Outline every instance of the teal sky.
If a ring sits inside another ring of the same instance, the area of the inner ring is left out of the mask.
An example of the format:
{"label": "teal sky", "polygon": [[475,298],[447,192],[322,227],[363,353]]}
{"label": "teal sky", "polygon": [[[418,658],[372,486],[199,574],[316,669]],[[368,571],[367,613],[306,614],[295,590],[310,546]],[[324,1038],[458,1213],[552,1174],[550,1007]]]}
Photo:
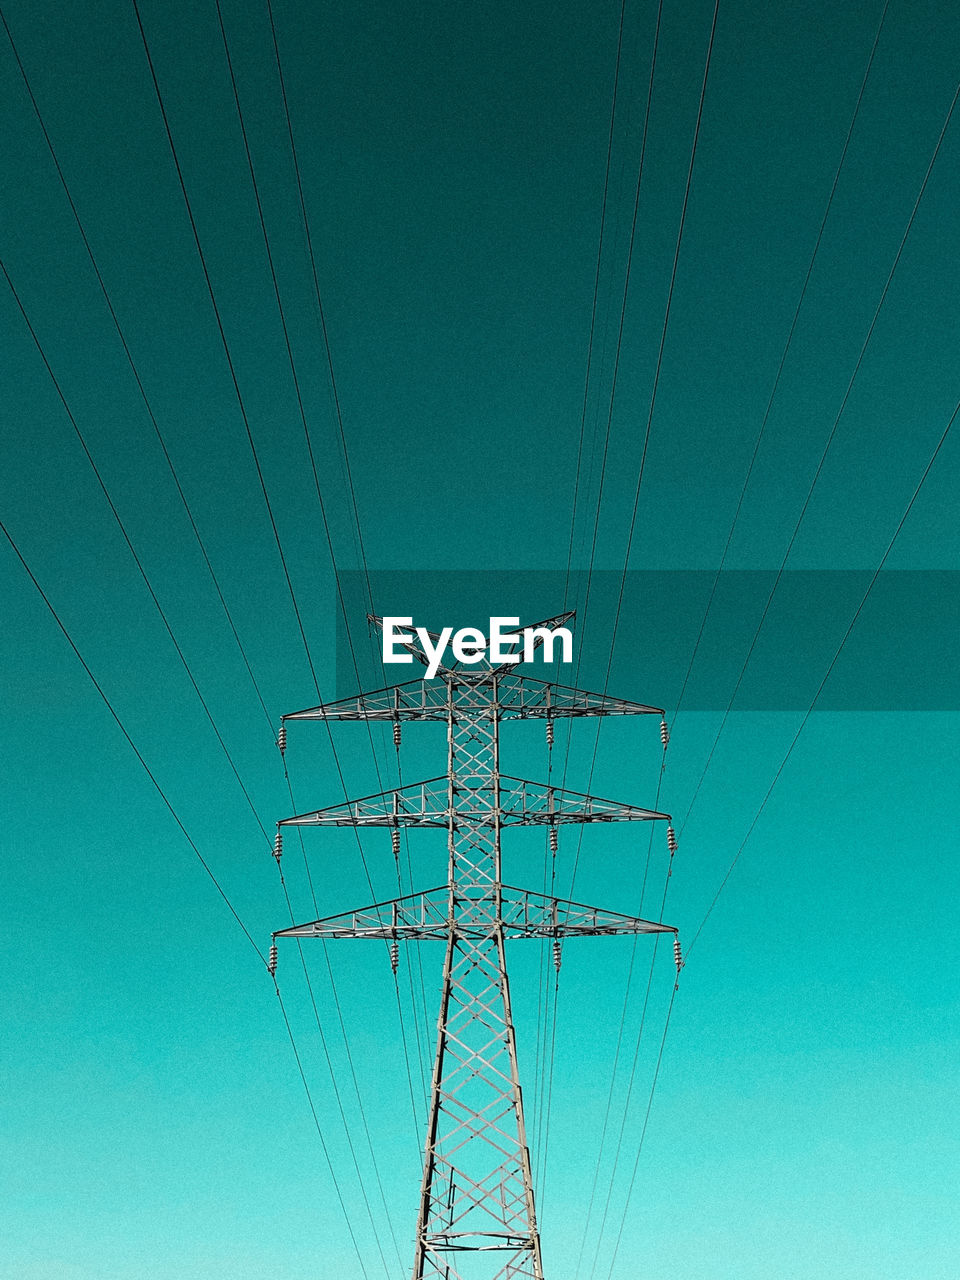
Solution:
{"label": "teal sky", "polygon": [[[615,4],[323,5],[273,0],[276,25],[374,606],[438,627],[518,611],[529,621],[561,609],[572,521],[581,685],[609,690],[673,710],[699,624],[695,596],[642,595],[640,571],[717,570],[773,387],[881,15],[882,4],[721,2],[629,561],[628,540],[714,6],[665,0],[602,494],[599,481],[657,8],[627,0],[578,505],[574,494],[620,8]],[[952,1280],[958,1273],[958,1048],[956,591],[901,611],[890,574],[845,652],[850,693],[813,712],[684,968],[628,1209],[624,1210],[673,982],[670,956],[657,955],[632,1092],[628,1084],[652,949],[641,941],[625,1005],[631,948],[609,938],[569,945],[560,977],[548,1143],[539,1002],[552,968],[536,946],[514,945],[511,972],[548,1280],[601,1279],[616,1279]],[[3,625],[3,1067],[0,1280],[179,1280],[402,1276],[410,1269],[420,1173],[420,1067],[432,1044],[441,956],[428,947],[401,964],[401,1015],[385,955],[357,944],[304,948],[347,1123],[343,1123],[295,950],[281,953],[279,983],[347,1213],[341,1210],[270,981],[5,540],[0,548]],[[960,119],[951,120],[851,389],[845,396],[958,84],[960,13],[944,0],[890,1],[829,217],[724,568],[823,571],[876,570],[960,397]],[[272,722],[317,699],[130,3],[8,0],[2,11]],[[369,672],[363,574],[264,2],[220,1],[348,616],[339,604],[213,1],[142,0],[141,15],[323,698],[343,693],[345,624]],[[269,851],[124,542],[11,290],[3,281],[2,521],[258,946],[290,920]],[[0,258],[266,830],[291,809],[272,737],[119,342],[5,34],[1,33],[3,169]],[[664,915],[690,943],[753,821],[810,701],[732,712],[702,773],[763,604],[738,617],[735,594],[706,632],[669,749],[659,802],[684,825]],[[866,586],[840,593],[827,572],[771,617],[747,676],[772,681],[793,665],[817,686]],[[579,724],[570,741],[567,786],[653,806],[660,772],[655,721],[604,724],[590,783],[594,728]],[[586,830],[572,896],[617,910],[657,914],[667,866],[657,838],[641,903],[646,831]],[[957,570],[959,441],[949,433],[885,563],[886,570]],[[305,846],[321,915],[371,900],[352,837],[339,832]],[[343,799],[323,727],[296,725],[287,759],[298,809]],[[351,795],[394,783],[393,754],[349,724],[335,734]],[[403,741],[405,782],[443,770],[444,732],[423,725]],[[506,771],[543,779],[549,766],[539,730],[504,729]],[[508,881],[541,886],[545,849],[524,832],[503,848]],[[443,880],[443,840],[410,840],[415,887]],[[363,839],[377,898],[397,892],[388,839]],[[299,851],[288,841],[287,882],[298,921],[316,915]],[[578,840],[561,842],[557,892],[570,893]],[[614,636],[615,594],[628,567],[626,609]],[[902,672],[917,697],[889,695]]]}

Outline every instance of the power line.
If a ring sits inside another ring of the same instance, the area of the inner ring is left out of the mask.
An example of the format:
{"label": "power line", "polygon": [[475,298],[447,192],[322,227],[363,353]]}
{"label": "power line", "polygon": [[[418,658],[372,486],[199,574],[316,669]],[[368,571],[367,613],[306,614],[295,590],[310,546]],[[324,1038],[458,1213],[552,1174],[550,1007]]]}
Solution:
{"label": "power line", "polygon": [[226,63],[259,223],[297,405],[311,466],[324,535],[332,565],[336,587],[355,668],[356,661],[329,522],[318,473],[316,459],[307,422],[306,411],[280,288],[251,150],[234,68],[224,24],[220,0],[214,0]]}
{"label": "power line", "polygon": [[678,980],[674,985],[669,1004],[644,1118],[621,1220],[611,1257],[608,1279],[612,1275],[621,1243],[627,1216],[651,1113],[654,1098],[660,1074],[665,1046],[676,995],[679,985]]}
{"label": "power line", "polygon": [[727,537],[713,581],[705,610],[682,684],[674,714],[679,712],[699,649],[714,600],[719,580],[729,551],[774,402],[779,389],[788,354],[791,347],[837,189],[866,89],[889,5],[889,0],[884,0],[883,6],[854,108],[834,177],[783,350],[781,354],[770,395],[767,402]]}
{"label": "power line", "polygon": [[[218,596],[250,676],[251,676],[262,708],[269,724],[271,722],[261,693],[228,609],[196,522],[185,495],[184,490],[174,467],[166,444],[146,393],[146,391],[125,336],[124,334],[6,20],[0,12],[0,15],[50,154],[145,406],[179,493],[202,554],[217,591]],[[62,390],[4,264],[0,263],[2,269],[23,317],[118,525],[233,771],[257,820],[265,839],[267,839],[266,830],[240,777],[227,746],[199,689],[193,674],[156,595],[130,538],[107,489],[84,438],[62,392]],[[316,1008],[314,993],[309,982],[309,976],[305,974],[320,1034],[337,1097],[349,1147],[356,1163],[356,1156]],[[369,1144],[369,1132],[361,1099],[358,1092],[358,1102]],[[361,1193],[367,1206],[376,1237],[376,1229],[361,1179]],[[338,1009],[339,999],[331,970],[330,977]],[[378,1171],[374,1166],[378,1185],[383,1196],[382,1182]],[[349,1052],[349,1045],[345,1037],[346,1050],[353,1069]],[[357,1165],[358,1179],[361,1176]],[[341,1028],[344,1029],[341,1015]],[[354,1082],[356,1086],[356,1077],[354,1072]],[[394,1236],[394,1244],[396,1248],[396,1240]],[[391,1234],[394,1232],[390,1226]],[[390,1224],[388,1215],[388,1224]]]}
{"label": "power line", "polygon": [[154,431],[221,606],[265,717],[272,730],[273,722],[268,712],[262,692],[227,604],[219,581],[187,498],[127,339],[93,250],[22,60],[5,16],[0,9],[0,17],[37,120],[82,241],[150,422]]}
{"label": "power line", "polygon": [[259,958],[266,968],[267,959],[255,941],[214,873],[200,851],[166,793],[135,743],[101,684],[86,661],[55,607],[41,585],[6,525],[0,519],[0,528],[17,558],[30,579],[57,625],[146,774],[225,904]]}
{"label": "power line", "polygon": [[[607,208],[621,64],[626,0],[622,0],[619,18],[615,72],[608,136],[594,284],[582,405],[581,409],[578,451],[565,579],[563,605],[567,608],[584,447],[586,414],[591,376]],[[559,978],[559,973],[554,982],[552,1031],[550,1019],[550,987],[544,988],[542,980],[538,998],[537,1043],[538,1064],[537,1095],[534,1106],[537,1119],[538,1168],[542,1159],[544,1166],[549,1138],[549,1100],[552,1096],[553,1063]],[[655,71],[663,0],[659,0],[641,141],[641,145],[621,309],[615,364],[605,436],[591,558],[591,569],[596,546],[597,526],[602,499],[614,398],[621,351],[625,310],[628,293]],[[572,724],[568,733],[564,772],[565,780],[570,747]],[[579,675],[579,658],[583,642],[582,629],[576,671]],[[543,1116],[544,1096],[548,1099],[545,1122]],[[541,1148],[541,1127],[544,1135]],[[541,1013],[543,1031],[541,1040]],[[589,576],[587,594],[589,600]]]}
{"label": "power line", "polygon": [[[631,950],[624,996],[606,1105],[600,1133],[600,1139],[577,1266],[577,1274],[579,1275],[588,1236],[590,1223],[598,1187],[600,1170],[611,1115],[632,984],[637,950],[635,938]],[[656,955],[656,945],[652,954],[647,987],[624,1109],[623,1123],[625,1126],[637,1063]],[[651,826],[637,911],[641,917],[652,856],[654,831]],[[666,744],[664,744],[653,808],[658,811],[665,769]],[[672,858],[666,873],[659,918],[662,922],[672,864]],[[611,1172],[611,1191],[614,1176]]]}
{"label": "power line", "polygon": [[[626,311],[636,238],[639,205],[660,38],[663,0],[659,0],[657,11],[641,139],[641,145],[628,246],[628,252],[620,307],[614,364],[608,402],[596,507],[594,519],[584,602],[580,617],[580,631],[574,683],[578,683],[595,562],[612,424],[622,351]],[[699,124],[699,118],[693,148],[695,153]],[[682,217],[677,252],[683,229]],[[646,449],[644,445],[644,456],[641,460],[641,477]]]}
{"label": "power line", "polygon": [[[590,1278],[594,1276],[599,1259],[600,1251],[612,1201],[615,1180],[622,1150],[637,1071],[651,994],[659,936],[655,937],[639,1024],[636,1038],[621,1121],[609,1179],[609,1186],[605,1200],[593,1261],[591,1265]],[[664,881],[660,912],[657,919],[662,920],[669,886],[669,871]],[[621,1025],[625,1019],[629,994],[629,985],[625,997]],[[634,967],[631,962],[630,977]],[[668,1010],[667,1025],[670,1020]],[[656,1075],[653,1082],[655,1087]]]}
{"label": "power line", "polygon": [[285,79],[271,0],[265,0],[270,23],[272,43],[289,143],[294,167],[301,218],[304,228],[326,360],[347,482],[350,495],[358,546],[367,590],[367,596],[370,612],[375,612],[369,571],[364,544],[355,487],[347,447],[340,396],[338,389],[320,285],[312,234],[302,182],[302,175],[289,106]]}
{"label": "power line", "polygon": [[260,461],[220,312],[178,155],[137,0],[131,0],[159,109],[189,221],[238,406],[257,473],[282,569],[318,700],[321,698],[319,682],[282,544]]}
{"label": "power line", "polygon": [[681,835],[691,815],[756,645],[772,602],[781,580],[830,448],[833,442],[898,266],[960,94],[960,83],[952,99],[937,141],[868,329],[800,511],[733,689],[680,829]]}
{"label": "power line", "polygon": [[[302,945],[299,939],[297,943],[300,961],[317,1030],[360,1191],[361,1197],[385,1274],[390,1275],[377,1227],[365,1186],[332,1059],[324,1032]],[[364,1132],[373,1163],[376,1180],[398,1262],[402,1266],[399,1249],[387,1206],[385,1194],[360,1093],[354,1066],[325,941],[323,949],[335,998],[335,1003]],[[295,924],[295,916],[287,888],[281,872],[281,883],[291,922]]]}
{"label": "power line", "polygon": [[[870,52],[853,113],[848,129],[831,189],[818,231],[813,252],[810,259],[786,342],[781,356],[772,391],[768,400],[747,472],[741,490],[736,510],[710,596],[682,687],[675,712],[678,712],[704,630],[717,585],[732,539],[734,529],[740,513],[753,468],[781,379],[787,356],[797,325],[801,308],[804,301],[840,177],[874,60],[889,2],[885,0]],[[600,1155],[602,1154],[612,1099],[621,1042],[618,1038],[613,1077],[601,1134]],[[599,1155],[594,1177],[581,1252],[581,1259],[586,1241],[600,1167]],[[631,968],[628,978],[624,1009],[625,1016],[632,974],[632,956]],[[645,885],[650,853],[649,847],[644,880]],[[659,785],[655,807],[659,806]],[[631,1074],[630,1090],[632,1090],[633,1078]],[[651,848],[653,834],[651,830],[650,841]],[[637,1059],[634,1055],[634,1071]],[[642,895],[640,908],[642,913]],[[661,768],[661,783],[663,774]]]}
{"label": "power line", "polygon": [[[44,120],[21,58],[8,24],[5,17],[0,10],[0,21],[2,21],[22,78],[37,120],[42,133],[68,203],[89,260],[94,271],[99,286],[112,321],[116,330],[129,366],[134,377],[138,390],[159,443],[172,477],[192,530],[201,552],[205,564],[209,573],[221,605],[240,653],[252,682],[258,699],[265,716],[272,729],[273,722],[267,710],[263,696],[251,666],[247,655],[228,607],[208,553],[199,530],[196,520],[191,509],[181,482],[174,465],[165,440],[145,388],[142,378],[138,369],[125,334],[121,325],[115,308],[106,285],[105,281],[79,214],[76,204],[71,192],[50,135]],[[348,1143],[356,1161],[352,1140],[350,1136],[349,1128],[337,1088],[335,1076],[333,1072],[326,1043],[319,1025],[319,1021],[314,994],[305,969],[305,975],[310,993],[310,998],[313,1005],[315,1014],[318,1019],[318,1028],[331,1072],[331,1077],[334,1083],[334,1087],[337,1092],[337,1098],[347,1137]],[[344,1036],[344,1043],[353,1076],[355,1088],[357,1087],[356,1075],[353,1066],[349,1048],[349,1044],[346,1038],[345,1028],[343,1024],[342,1013],[340,1010],[340,1004],[335,982],[333,977],[332,970],[330,970],[330,979],[335,1001],[340,1017],[340,1023]],[[119,520],[116,510],[102,481],[100,474],[93,461],[86,446],[85,442],[81,437],[81,443],[98,480],[99,480],[112,510]],[[159,604],[152,590],[151,584],[147,581],[146,576],[141,563],[121,523],[121,529],[140,570],[143,577],[150,591],[155,603],[159,609]],[[187,668],[188,672],[194,684],[194,687],[209,718],[225,751],[226,747],[220,734],[199,691],[188,667]],[[186,666],[186,661],[162,610],[160,610],[162,618],[184,664]],[[362,1101],[358,1092],[357,1094],[361,1117],[367,1137],[368,1145],[370,1145],[370,1141],[369,1131],[366,1121]],[[375,1155],[374,1157],[374,1165],[377,1182],[380,1189],[381,1197],[383,1197],[383,1189],[379,1171],[376,1166]],[[238,781],[243,788],[243,784],[228,752],[227,755]],[[28,321],[28,327],[32,330],[30,331],[36,342],[36,335]],[[244,793],[252,807],[253,807],[248,794],[244,787]],[[261,821],[261,829],[266,839],[266,832]],[[389,1213],[388,1216],[388,1225],[390,1225],[391,1235],[393,1235],[393,1231],[392,1224],[389,1223]],[[75,430],[79,431],[71,414],[71,420],[74,424]],[[48,370],[53,376],[48,362],[44,359],[45,364],[47,364]],[[54,378],[55,383],[59,393],[59,386]],[[365,1194],[361,1185],[361,1190],[365,1199]],[[396,1239],[394,1235],[394,1245],[396,1249]],[[336,565],[334,560],[334,570],[336,574]],[[357,1166],[358,1176],[359,1178],[359,1166]],[[384,1198],[384,1206],[386,1210],[386,1203]],[[371,1144],[371,1155],[373,1155],[372,1146]],[[332,547],[331,548],[331,557],[333,556]],[[306,870],[309,878],[309,869]],[[21,312],[23,312],[23,308],[21,304]],[[14,296],[17,297],[15,289]],[[322,497],[321,499],[321,510],[322,508]],[[23,317],[26,319],[25,312]],[[399,1250],[398,1255],[399,1261]]]}
{"label": "power line", "polygon": [[[356,541],[366,588],[368,610],[371,615],[376,612],[355,486],[344,425],[341,399],[336,376],[311,227],[304,190],[298,149],[290,110],[283,64],[271,0],[266,0],[274,58],[297,189],[298,202],[310,265],[313,288],[334,408],[345,476],[350,497]],[[345,630],[359,688],[361,682],[340,580],[334,562],[334,571]],[[304,423],[311,463],[319,493],[319,485],[314,454],[307,427]],[[386,757],[385,726],[381,725],[381,750]],[[372,654],[376,658],[376,646],[368,628],[368,639]],[[371,731],[370,736],[371,750],[376,763],[376,751]]]}
{"label": "power line", "polygon": [[[614,81],[607,146],[595,273],[582,404],[580,418],[578,450],[563,601],[563,610],[567,607],[576,521],[584,447],[586,415],[592,363],[607,206],[621,63],[626,0],[621,0]],[[644,144],[647,131],[644,126]]]}
{"label": "power line", "polygon": [[[651,391],[632,514],[624,557],[603,688],[607,692],[620,621],[626,581],[653,418],[671,309],[699,139],[719,12],[720,0],[716,0],[708,40],[694,132],[674,253],[653,384]],[[575,678],[577,683],[585,634],[586,616],[594,567],[597,525],[600,518],[598,506],[583,614],[580,618],[581,631]],[[648,93],[647,115],[644,126],[644,140],[653,87],[657,42],[655,38]],[[588,787],[592,779],[596,762],[602,723],[599,718],[596,729]],[[625,286],[618,339],[618,362],[624,322],[627,279]],[[608,440],[616,387],[616,377],[611,391],[608,424]],[[575,881],[583,835],[581,830],[574,865],[573,877]],[[571,739],[568,734],[564,774],[565,780]],[[659,34],[662,4],[661,0],[657,17],[657,38]],[[636,199],[639,200],[640,176],[638,172]],[[634,236],[631,232],[631,251]]]}
{"label": "power line", "polygon": [[251,796],[239,773],[237,766],[198,684],[191,667],[174,632],[147,573],[84,437],[43,346],[4,263],[0,259],[0,267],[13,297],[83,452],[166,631],[250,810],[265,840],[269,846],[269,837]]}
{"label": "power line", "polygon": [[663,323],[661,330],[654,376],[651,392],[632,512],[626,546],[611,640],[610,653],[607,670],[608,679],[621,616],[625,585],[636,525],[642,484],[661,373],[665,346],[692,183],[720,6],[720,0],[716,0],[713,13],[706,54],[695,127],[685,185],[678,232],[674,252]]}
{"label": "power line", "polygon": [[366,1280],[368,1275],[357,1239],[350,1222],[342,1192],[336,1174],[334,1165],[329,1153],[310,1088],[304,1070],[301,1057],[292,1030],[290,1022],[275,976],[274,985],[284,1022],[311,1113],[324,1156],[358,1261],[362,1273]]}
{"label": "power line", "polygon": [[[336,1014],[362,1126],[387,1224],[398,1262],[402,1266],[397,1240],[387,1204],[383,1183],[362,1098],[338,990],[327,946],[325,941],[322,950],[333,997]],[[314,991],[302,946],[298,941],[298,952],[314,1018],[361,1192],[384,1268],[389,1273],[362,1179],[360,1168],[340,1092],[336,1074],[322,1025]],[[312,877],[310,875],[302,829],[296,828],[315,911],[319,915]],[[277,864],[281,883],[292,925],[296,920],[279,858]],[[296,811],[291,781],[285,767],[285,775],[292,808]]]}
{"label": "power line", "polygon": [[[65,639],[75,655],[163,803],[232,916],[263,965],[269,971],[268,961],[182,820],[161,784],[134,741],[102,685],[87,662],[52,602],[43,588],[6,525],[0,519],[0,529]],[[273,979],[283,1017],[334,1188],[363,1274],[367,1275],[334,1168],[332,1164],[300,1057],[278,987]]]}
{"label": "power line", "polygon": [[[633,507],[625,552],[603,689],[608,688],[638,510],[643,477],[651,432],[670,316],[701,128],[721,0],[715,1],[705,58],[696,119],[666,302],[644,435]],[[585,636],[586,617],[594,568],[602,491],[622,341],[629,272],[632,256],[642,171],[642,153],[641,170],[638,176],[626,280],[620,318],[614,376],[610,395],[598,507],[596,514],[583,613],[580,618],[581,635],[576,668],[578,675]],[[644,129],[644,146],[653,87],[662,5],[662,0],[658,12]],[[587,786],[591,786],[597,758],[602,721],[598,719]],[[581,829],[576,850],[570,893],[577,873],[583,834]],[[567,736],[567,758],[568,762],[571,737]]]}
{"label": "power line", "polygon": [[906,521],[951,429],[960,413],[960,402],[958,402],[928,461],[911,497],[856,609],[784,756],[764,797],[724,877],[687,950],[688,956],[700,935],[757,824],[806,724],[812,713],[848,639],[854,628]]}
{"label": "power line", "polygon": [[[169,147],[215,319],[237,402],[259,479],[262,494],[269,518],[276,546],[310,670],[318,701],[322,701],[319,683],[285,556],[257,450],[212,282],[165,105],[137,0],[132,1],[141,39]],[[348,793],[342,769],[328,724],[328,728],[335,766],[345,797]],[[363,867],[371,892],[376,897],[359,835],[357,841]]]}
{"label": "power line", "polygon": [[[85,456],[97,480],[106,501],[116,521],[124,539],[163,623],[168,635],[187,674],[228,762],[267,843],[269,842],[264,825],[258,814],[248,791],[240,775],[229,749],[203,696],[184,653],[178,641],[131,539],[115,505],[103,478],[90,452],[83,434],[65,396],[44,349],[25,309],[4,263],[0,260],[0,267],[6,279],[12,294],[56,391],[58,396],[83,450]],[[266,959],[236,912],[219,883],[216,879],[180,820],[174,809],[127,732],[101,687],[94,677],[49,601],[42,591],[38,583],[9,533],[4,526],[4,532],[33,581],[37,587],[69,642],[106,703],[121,729],[155,786],[203,865],[221,894],[262,961],[266,964]],[[346,1117],[340,1103],[341,1114],[351,1151],[356,1159]],[[339,1105],[340,1100],[335,1078],[328,1054],[328,1061]],[[317,1017],[317,1023],[326,1054],[328,1049]],[[334,996],[339,1009],[339,1001],[334,984]],[[310,986],[310,995],[316,1009],[312,988]],[[366,1203],[366,1194],[361,1184],[361,1192]],[[376,1230],[371,1213],[371,1220],[376,1237]],[[361,1115],[366,1123],[361,1102]],[[333,983],[333,976],[331,971],[331,983]],[[377,1172],[378,1183],[381,1181]],[[368,1214],[370,1212],[367,1201]],[[347,1051],[349,1058],[349,1045]],[[357,1166],[359,1179],[359,1166]]]}
{"label": "power line", "polygon": [[[662,328],[637,481],[636,493],[620,583],[617,607],[607,663],[603,691],[608,688],[639,501],[673,296],[694,169],[717,24],[720,0],[716,0],[708,41],[695,126]],[[610,396],[601,480],[601,498],[612,417],[623,329],[642,172],[643,150],[637,183],[626,280],[620,316],[614,377]],[[594,568],[599,512],[598,499],[583,615],[580,619],[581,633],[576,672],[578,676],[585,633],[585,620]],[[645,148],[648,118],[653,88],[663,0],[658,9],[643,135]],[[597,720],[587,790],[591,787],[597,759],[602,719]],[[573,895],[583,839],[582,827],[578,836],[570,889]],[[567,738],[564,768],[564,780],[566,775],[572,737],[572,726]],[[549,1131],[550,1106],[548,1094],[546,1127]]]}
{"label": "power line", "polygon": [[[219,28],[234,102],[271,280],[299,415],[310,461],[319,510],[347,640],[358,685],[360,681],[359,668],[331,532],[308,424],[305,406],[268,231],[237,82],[221,8],[220,0],[215,0]],[[382,790],[383,784],[371,727],[368,723],[367,730],[379,785]],[[354,509],[359,536],[359,519],[354,498]],[[364,569],[369,592],[369,576],[364,559]],[[336,749],[331,735],[331,747]],[[320,699],[319,686],[316,693]],[[299,190],[299,168],[297,168]]]}

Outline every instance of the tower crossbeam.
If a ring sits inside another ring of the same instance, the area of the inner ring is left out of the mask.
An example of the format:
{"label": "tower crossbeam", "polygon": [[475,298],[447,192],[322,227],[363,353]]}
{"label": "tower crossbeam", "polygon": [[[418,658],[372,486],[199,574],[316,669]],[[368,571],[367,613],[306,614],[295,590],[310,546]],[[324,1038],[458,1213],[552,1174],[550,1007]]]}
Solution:
{"label": "tower crossbeam", "polygon": [[446,775],[280,820],[280,826],[318,826],[455,827],[463,825],[504,826],[528,825],[547,826],[560,824],[620,821],[668,820],[668,814],[505,775],[494,780],[483,772],[458,778],[453,785]]}
{"label": "tower crossbeam", "polygon": [[502,928],[505,940],[532,938],[548,939],[600,935],[622,935],[673,932],[671,926],[502,884],[498,907],[487,898],[460,898],[453,918],[450,914],[449,885],[439,887],[278,931],[276,937],[374,938],[392,940],[446,940],[451,929],[466,939],[482,940],[498,927]]}
{"label": "tower crossbeam", "polygon": [[[559,719],[588,716],[663,715],[662,708],[555,684],[531,677],[507,674],[498,677],[496,705],[488,707],[488,713],[500,719]],[[416,680],[285,714],[282,721],[315,720],[447,721],[448,716],[448,676],[438,676],[431,679]],[[487,678],[461,671],[456,677],[466,685]]]}

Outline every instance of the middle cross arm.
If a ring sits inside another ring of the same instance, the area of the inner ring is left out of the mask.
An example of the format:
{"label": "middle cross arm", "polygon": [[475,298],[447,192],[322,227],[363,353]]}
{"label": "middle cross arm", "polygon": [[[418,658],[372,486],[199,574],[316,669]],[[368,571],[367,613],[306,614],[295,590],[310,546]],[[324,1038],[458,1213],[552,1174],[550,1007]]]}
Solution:
{"label": "middle cross arm", "polygon": [[452,928],[459,937],[476,940],[488,937],[494,928],[502,926],[504,939],[535,938],[566,938],[574,936],[606,936],[677,932],[672,926],[504,885],[498,903],[495,894],[456,899],[456,917],[451,921],[449,888],[441,887],[278,931],[274,937],[358,938],[396,940],[441,940],[447,938]]}
{"label": "middle cross arm", "polygon": [[522,779],[501,776],[498,785],[491,782],[475,788],[452,786],[444,776],[283,819],[280,826],[299,826],[456,827],[458,823],[509,826],[525,825],[552,826],[559,824],[624,821],[669,820],[669,814]]}

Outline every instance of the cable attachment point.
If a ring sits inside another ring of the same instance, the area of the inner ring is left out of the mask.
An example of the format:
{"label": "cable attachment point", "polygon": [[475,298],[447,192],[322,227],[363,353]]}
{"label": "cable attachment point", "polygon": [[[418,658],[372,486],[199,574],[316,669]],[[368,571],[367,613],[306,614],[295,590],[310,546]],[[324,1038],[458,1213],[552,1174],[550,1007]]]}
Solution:
{"label": "cable attachment point", "polygon": [[272,943],[269,951],[268,970],[271,976],[275,976],[277,966],[278,952],[276,942]]}
{"label": "cable attachment point", "polygon": [[667,838],[667,844],[671,857],[674,855],[678,847],[678,842],[672,825],[668,825],[666,834]]}
{"label": "cable attachment point", "polygon": [[558,834],[556,826],[551,826],[549,830],[549,846],[552,854],[556,854],[558,850]]}
{"label": "cable attachment point", "polygon": [[552,749],[554,744],[554,723],[552,718],[546,718],[546,744],[548,749]]}
{"label": "cable attachment point", "polygon": [[562,954],[562,949],[559,939],[555,938],[553,944],[553,962],[555,968],[558,974],[561,966]]}
{"label": "cable attachment point", "polygon": [[663,748],[665,752],[670,739],[670,731],[665,717],[662,717],[660,724],[660,735]]}
{"label": "cable attachment point", "polygon": [[678,976],[685,963],[682,957],[681,946],[678,935],[676,935],[673,944],[675,964]]}
{"label": "cable attachment point", "polygon": [[401,730],[401,723],[398,719],[393,722],[393,742],[395,747],[399,748],[401,744],[402,731]]}
{"label": "cable attachment point", "polygon": [[398,828],[393,828],[391,832],[392,851],[395,858],[399,858],[400,848],[400,833]]}
{"label": "cable attachment point", "polygon": [[282,832],[278,829],[276,834],[272,852],[274,857],[279,867],[282,856]]}
{"label": "cable attachment point", "polygon": [[394,975],[398,973],[399,953],[399,946],[397,940],[395,939],[389,943],[389,951],[391,968]]}
{"label": "cable attachment point", "polygon": [[281,724],[278,732],[277,741],[277,745],[280,752],[281,756],[285,756],[286,744],[286,729],[285,724]]}

